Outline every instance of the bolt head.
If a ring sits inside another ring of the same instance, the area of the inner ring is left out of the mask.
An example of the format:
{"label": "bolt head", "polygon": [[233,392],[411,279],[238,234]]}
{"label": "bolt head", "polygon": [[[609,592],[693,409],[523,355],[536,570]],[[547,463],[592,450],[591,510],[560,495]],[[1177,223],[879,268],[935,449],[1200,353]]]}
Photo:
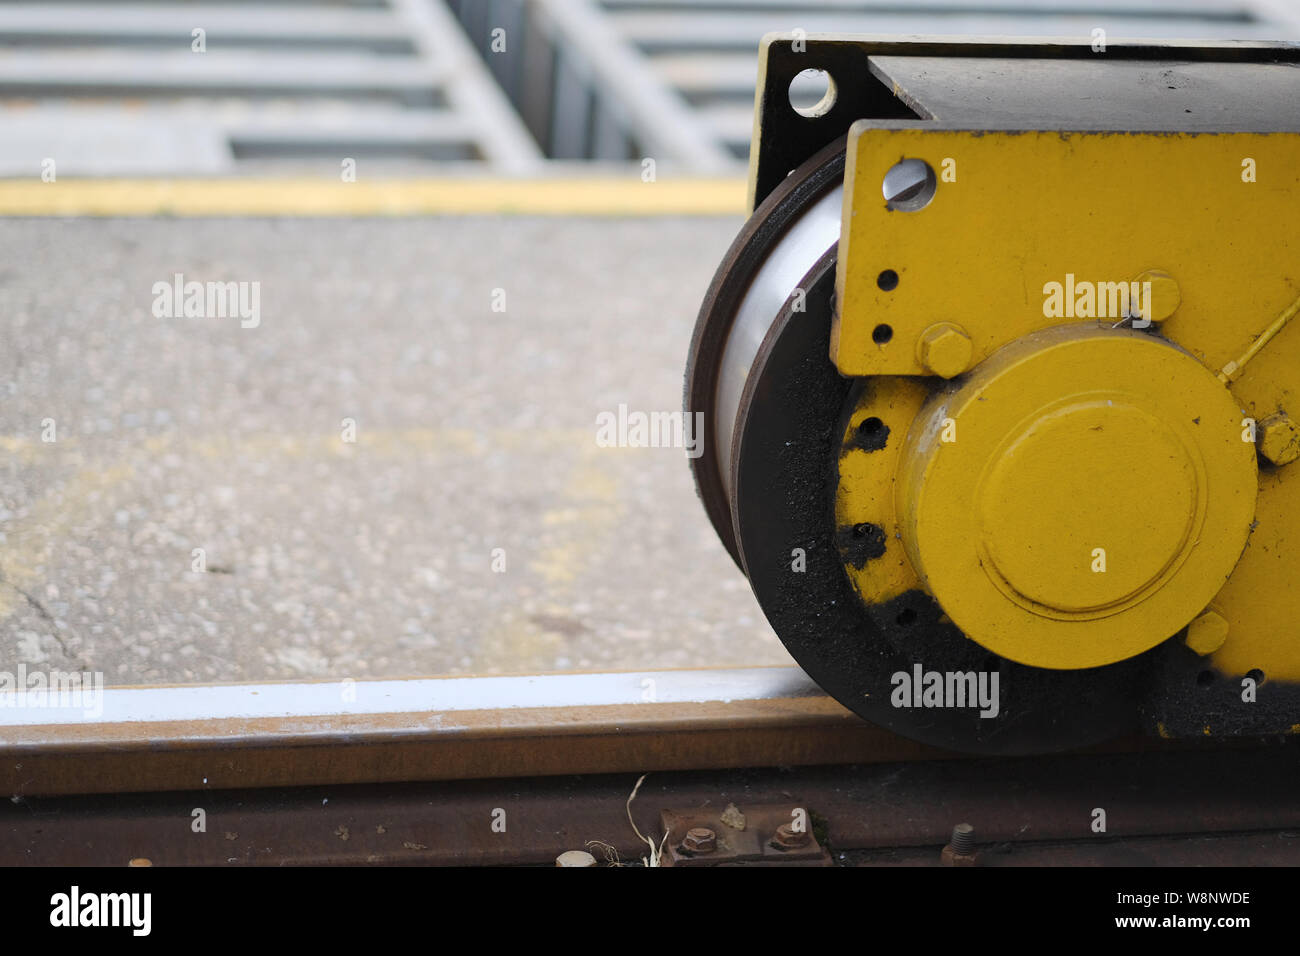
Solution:
{"label": "bolt head", "polygon": [[593,867],[597,865],[597,860],[592,854],[586,851],[572,850],[561,854],[556,858],[555,867]]}
{"label": "bolt head", "polygon": [[717,847],[716,834],[712,829],[704,827],[698,827],[689,829],[681,845],[681,849],[690,853],[706,853],[713,852]]}
{"label": "bolt head", "polygon": [[1220,614],[1211,610],[1204,613],[1194,620],[1188,627],[1184,643],[1198,655],[1205,656],[1217,651],[1226,642],[1229,628],[1228,621]]}
{"label": "bolt head", "polygon": [[782,824],[778,829],[774,838],[773,843],[781,849],[797,849],[807,846],[810,841],[810,834],[806,831],[796,831],[791,824]]}
{"label": "bolt head", "polygon": [[1258,424],[1256,434],[1258,450],[1263,457],[1275,465],[1286,465],[1300,457],[1300,427],[1285,414],[1279,413],[1266,418]]}
{"label": "bolt head", "polygon": [[930,372],[944,378],[952,378],[968,369],[973,353],[973,344],[964,330],[951,323],[943,322],[931,326],[924,331],[918,341],[917,356],[921,364]]}
{"label": "bolt head", "polygon": [[1181,292],[1177,282],[1169,273],[1159,270],[1147,270],[1135,278],[1140,285],[1147,282],[1151,283],[1150,321],[1161,322],[1171,317],[1177,310],[1181,302]]}

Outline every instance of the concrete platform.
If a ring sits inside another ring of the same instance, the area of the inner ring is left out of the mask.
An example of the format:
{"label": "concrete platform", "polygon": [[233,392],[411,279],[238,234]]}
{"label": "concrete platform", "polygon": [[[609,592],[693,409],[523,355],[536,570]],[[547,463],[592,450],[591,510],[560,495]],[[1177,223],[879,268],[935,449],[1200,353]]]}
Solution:
{"label": "concrete platform", "polygon": [[[681,449],[600,447],[595,422],[602,411],[678,411],[686,347],[702,292],[740,222],[735,218],[570,219],[470,217],[404,220],[9,220],[0,234],[0,665],[102,670],[109,684],[788,664],[789,660],[703,515]],[[259,319],[155,316],[156,283],[171,284],[177,272],[187,281],[259,283]],[[504,549],[505,571],[493,571],[494,549]],[[355,421],[355,442],[344,441],[344,419]],[[206,572],[195,572],[195,549],[202,549]]]}

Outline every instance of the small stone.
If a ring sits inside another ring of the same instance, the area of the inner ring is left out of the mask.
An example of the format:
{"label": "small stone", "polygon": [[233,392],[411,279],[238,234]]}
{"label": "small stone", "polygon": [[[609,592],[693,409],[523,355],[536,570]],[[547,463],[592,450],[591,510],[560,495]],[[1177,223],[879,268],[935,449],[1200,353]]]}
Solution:
{"label": "small stone", "polygon": [[746,819],[744,815],[733,803],[729,803],[720,816],[721,822],[730,828],[742,831],[746,829]]}

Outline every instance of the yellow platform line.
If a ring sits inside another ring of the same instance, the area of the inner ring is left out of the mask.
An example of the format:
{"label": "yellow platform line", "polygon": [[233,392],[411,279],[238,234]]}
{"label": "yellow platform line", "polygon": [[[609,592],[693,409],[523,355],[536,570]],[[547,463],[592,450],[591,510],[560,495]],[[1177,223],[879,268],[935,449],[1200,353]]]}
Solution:
{"label": "yellow platform line", "polygon": [[418,179],[347,183],[297,179],[135,180],[0,181],[0,216],[118,217],[153,216],[204,217],[241,216],[341,216],[510,215],[621,216],[742,215],[746,212],[746,182],[741,178],[668,180],[645,183],[638,178],[551,179],[530,180],[454,179]]}

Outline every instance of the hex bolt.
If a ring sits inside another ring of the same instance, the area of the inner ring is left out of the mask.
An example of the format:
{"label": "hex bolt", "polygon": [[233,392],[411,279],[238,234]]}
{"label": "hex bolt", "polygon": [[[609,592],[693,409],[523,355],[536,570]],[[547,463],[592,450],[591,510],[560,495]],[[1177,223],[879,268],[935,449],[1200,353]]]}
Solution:
{"label": "hex bolt", "polygon": [[960,823],[953,828],[949,844],[943,847],[941,854],[941,863],[945,866],[954,867],[975,866],[977,861],[977,852],[975,848],[975,832],[973,826],[968,823]]}
{"label": "hex bolt", "polygon": [[1300,458],[1300,427],[1283,412],[1268,417],[1258,423],[1256,433],[1257,450],[1267,460],[1277,466],[1285,465]]}
{"label": "hex bolt", "polygon": [[597,860],[590,852],[578,850],[571,850],[560,854],[555,861],[555,867],[592,867],[597,866]]}
{"label": "hex bolt", "polygon": [[680,848],[684,852],[692,854],[699,854],[710,853],[716,850],[717,843],[715,831],[706,827],[696,827],[688,830]]}
{"label": "hex bolt", "polygon": [[930,372],[943,378],[952,378],[968,369],[973,353],[973,345],[970,338],[962,328],[952,323],[942,322],[930,326],[922,334],[917,343],[917,358],[921,365]]}
{"label": "hex bolt", "polygon": [[1140,285],[1151,282],[1151,296],[1149,320],[1156,323],[1163,322],[1175,313],[1181,302],[1181,293],[1177,281],[1169,274],[1161,270],[1147,270],[1138,275],[1134,281]]}
{"label": "hex bolt", "polygon": [[787,823],[778,827],[772,844],[775,848],[783,850],[799,849],[808,845],[810,841],[810,835],[806,830],[796,831],[791,824]]}
{"label": "hex bolt", "polygon": [[1229,631],[1229,623],[1222,615],[1212,610],[1207,610],[1189,624],[1184,640],[1187,647],[1200,656],[1209,656],[1225,644]]}

